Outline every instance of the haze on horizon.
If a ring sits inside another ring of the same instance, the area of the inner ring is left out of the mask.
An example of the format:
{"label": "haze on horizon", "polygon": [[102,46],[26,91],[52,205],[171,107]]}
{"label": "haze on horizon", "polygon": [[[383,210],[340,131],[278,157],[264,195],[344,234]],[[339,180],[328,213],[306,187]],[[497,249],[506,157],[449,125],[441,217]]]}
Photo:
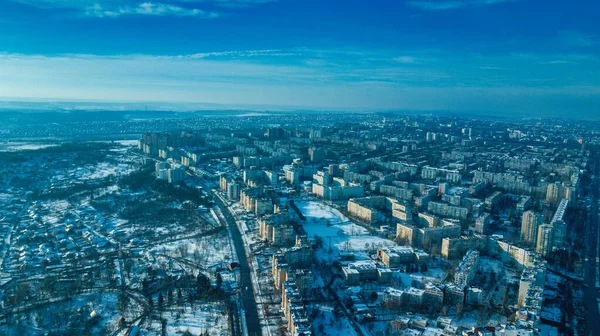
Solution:
{"label": "haze on horizon", "polygon": [[219,104],[227,106],[295,106],[309,108],[342,109],[460,110],[538,116],[558,115],[597,118],[600,114],[600,29],[596,17],[600,4],[590,0],[579,1],[577,6],[562,1],[514,0],[443,0],[375,1],[353,0],[342,2],[331,0],[123,0],[10,0],[0,2],[0,31],[9,33],[0,34],[0,96],[3,100],[96,101],[126,101]]}

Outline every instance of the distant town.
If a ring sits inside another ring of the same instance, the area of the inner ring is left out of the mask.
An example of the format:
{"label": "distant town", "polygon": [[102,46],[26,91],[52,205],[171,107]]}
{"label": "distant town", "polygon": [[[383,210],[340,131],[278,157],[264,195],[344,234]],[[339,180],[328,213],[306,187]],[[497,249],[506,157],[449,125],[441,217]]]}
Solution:
{"label": "distant town", "polygon": [[10,112],[3,112],[0,135],[0,335],[214,335],[471,336],[587,335],[600,329],[600,249],[599,230],[600,122],[533,118],[516,120],[466,115],[402,113],[324,113],[227,111],[222,113],[124,112]]}

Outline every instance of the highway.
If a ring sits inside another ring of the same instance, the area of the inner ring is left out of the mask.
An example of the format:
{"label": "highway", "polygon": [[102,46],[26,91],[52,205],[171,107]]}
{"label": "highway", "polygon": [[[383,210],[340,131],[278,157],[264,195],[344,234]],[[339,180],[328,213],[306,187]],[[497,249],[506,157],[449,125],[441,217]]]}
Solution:
{"label": "highway", "polygon": [[251,336],[262,335],[261,327],[256,303],[254,294],[254,290],[251,278],[249,263],[239,229],[234,219],[227,208],[222,202],[219,197],[215,196],[215,201],[218,205],[232,233],[232,237],[238,260],[241,266],[240,275],[240,292],[244,311],[248,335]]}
{"label": "highway", "polygon": [[[206,184],[201,183],[206,190],[211,192],[214,200],[231,232],[231,236],[234,246],[238,261],[240,265],[240,281],[239,285],[242,310],[245,316],[241,318],[245,321],[245,335],[252,336],[257,336],[262,335],[262,330],[251,277],[251,271],[248,259],[240,231],[235,220],[228,209],[219,196],[215,193]],[[202,181],[202,178],[196,175],[191,175],[197,177],[200,182]]]}
{"label": "highway", "polygon": [[585,335],[600,335],[600,315],[598,305],[598,298],[600,298],[600,289],[598,283],[598,273],[600,270],[599,259],[600,255],[599,246],[600,241],[599,236],[598,223],[600,222],[599,203],[600,186],[596,180],[600,175],[600,164],[597,152],[594,154],[593,173],[596,177],[593,183],[592,204],[586,225],[586,246],[585,279],[584,298],[587,314],[587,323]]}

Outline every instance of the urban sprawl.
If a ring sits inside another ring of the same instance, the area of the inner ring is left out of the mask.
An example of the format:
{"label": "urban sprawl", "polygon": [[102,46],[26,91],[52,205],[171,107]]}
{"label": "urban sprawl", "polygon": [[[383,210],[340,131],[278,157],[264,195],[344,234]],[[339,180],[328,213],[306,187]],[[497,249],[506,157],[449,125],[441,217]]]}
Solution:
{"label": "urban sprawl", "polygon": [[530,119],[517,121],[437,115],[309,113],[243,113],[230,115],[172,119],[142,119],[94,122],[72,121],[42,126],[13,125],[5,129],[0,164],[0,335],[352,335],[477,336],[587,335],[598,327],[598,191],[600,128],[594,122]]}

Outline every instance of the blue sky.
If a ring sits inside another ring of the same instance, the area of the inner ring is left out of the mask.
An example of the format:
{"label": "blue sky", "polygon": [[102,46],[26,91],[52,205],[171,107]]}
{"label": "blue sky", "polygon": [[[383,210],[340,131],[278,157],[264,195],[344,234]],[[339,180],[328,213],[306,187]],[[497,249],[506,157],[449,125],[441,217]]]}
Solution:
{"label": "blue sky", "polygon": [[600,2],[588,0],[573,2],[554,0],[412,0],[156,0],[1,0],[0,5],[0,98],[13,99],[96,100],[271,105],[323,108],[436,110],[460,110],[541,115],[600,115],[600,26],[597,22]]}

